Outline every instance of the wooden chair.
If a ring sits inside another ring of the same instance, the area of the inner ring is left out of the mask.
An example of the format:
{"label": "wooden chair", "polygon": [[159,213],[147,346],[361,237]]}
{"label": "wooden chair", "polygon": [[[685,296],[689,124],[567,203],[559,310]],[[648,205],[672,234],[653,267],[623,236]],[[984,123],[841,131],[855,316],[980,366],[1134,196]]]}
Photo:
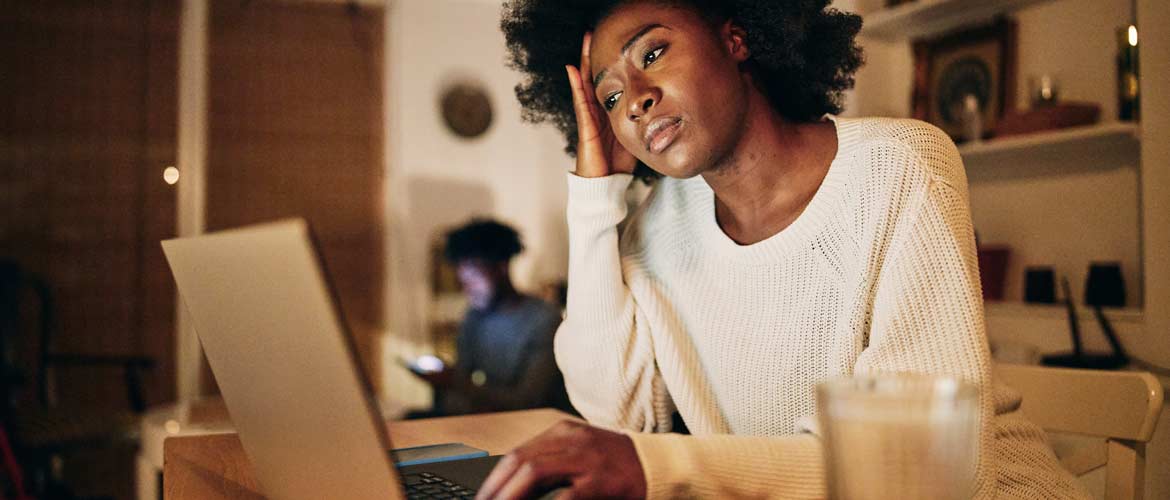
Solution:
{"label": "wooden chair", "polygon": [[[24,474],[27,480],[9,479],[23,483],[38,498],[74,498],[53,464],[62,456],[75,452],[137,447],[140,415],[146,407],[141,382],[143,374],[154,366],[153,360],[139,356],[64,354],[53,349],[54,309],[49,284],[11,261],[0,259],[0,433],[3,437],[0,456],[9,475]],[[104,369],[120,369],[126,387],[128,410],[84,410],[63,405],[58,408],[52,384],[53,372],[60,367]],[[4,498],[4,488],[0,484],[0,499]]]}
{"label": "wooden chair", "polygon": [[1104,449],[1098,448],[1061,459],[1065,466],[1077,476],[1105,465],[1105,496],[1106,500],[1143,498],[1146,443],[1150,440],[1163,405],[1163,388],[1157,379],[1147,372],[1087,370],[1001,364],[994,369],[996,378],[1023,394],[1022,410],[1027,417],[1047,431],[1079,434],[1106,439]]}

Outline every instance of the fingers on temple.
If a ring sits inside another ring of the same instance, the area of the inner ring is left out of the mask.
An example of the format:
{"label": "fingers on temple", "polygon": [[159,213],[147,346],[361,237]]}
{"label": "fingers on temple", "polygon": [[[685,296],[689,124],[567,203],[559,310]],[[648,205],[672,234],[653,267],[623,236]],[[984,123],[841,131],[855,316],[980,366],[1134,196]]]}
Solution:
{"label": "fingers on temple", "polygon": [[591,50],[592,36],[591,32],[586,32],[583,39],[580,72],[580,78],[582,82],[582,86],[588,107],[595,124],[599,124],[603,118],[596,103],[595,90],[593,82],[593,76],[591,56]]}
{"label": "fingers on temple", "polygon": [[582,78],[589,90],[592,90],[592,79],[591,56],[591,33],[586,32],[583,38],[580,66]]}
{"label": "fingers on temple", "polygon": [[596,119],[591,108],[590,97],[591,93],[587,92],[584,86],[584,82],[585,78],[580,71],[571,66],[566,66],[572,92],[575,114],[578,127],[579,139],[582,142],[597,135],[597,128]]}

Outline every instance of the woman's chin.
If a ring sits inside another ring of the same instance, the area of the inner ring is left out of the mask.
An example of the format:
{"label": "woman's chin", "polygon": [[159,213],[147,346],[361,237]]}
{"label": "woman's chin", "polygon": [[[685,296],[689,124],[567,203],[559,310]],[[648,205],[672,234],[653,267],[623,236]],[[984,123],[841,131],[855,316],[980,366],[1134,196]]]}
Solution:
{"label": "woman's chin", "polygon": [[703,165],[684,154],[669,154],[674,152],[668,150],[658,157],[652,159],[654,162],[644,162],[653,170],[665,176],[677,179],[686,179],[691,178],[702,173],[704,169]]}

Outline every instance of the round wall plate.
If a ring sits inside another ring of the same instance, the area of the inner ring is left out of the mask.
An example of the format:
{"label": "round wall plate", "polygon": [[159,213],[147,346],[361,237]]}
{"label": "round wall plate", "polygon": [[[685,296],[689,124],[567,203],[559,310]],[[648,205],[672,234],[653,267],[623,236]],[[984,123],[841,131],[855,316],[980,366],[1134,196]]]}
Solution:
{"label": "round wall plate", "polygon": [[493,111],[488,94],[480,85],[462,82],[446,88],[442,93],[440,99],[440,107],[442,116],[445,123],[454,134],[463,138],[473,138],[481,136],[489,129],[493,120]]}

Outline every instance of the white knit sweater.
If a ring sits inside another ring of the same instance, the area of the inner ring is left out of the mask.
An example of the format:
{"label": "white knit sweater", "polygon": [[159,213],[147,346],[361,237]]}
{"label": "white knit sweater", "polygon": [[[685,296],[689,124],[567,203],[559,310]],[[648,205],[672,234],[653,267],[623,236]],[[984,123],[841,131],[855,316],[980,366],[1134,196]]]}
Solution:
{"label": "white knit sweater", "polygon": [[[765,241],[742,247],[727,237],[716,223],[713,192],[702,178],[660,180],[619,241],[616,227],[627,215],[623,196],[632,176],[620,175],[589,179],[569,175],[570,282],[567,318],[556,335],[556,356],[573,404],[592,424],[631,431],[651,497],[825,497],[822,447],[809,422],[815,417],[814,385],[828,378],[856,373],[907,372],[958,375],[981,386],[982,418],[978,498],[1060,498],[1084,496],[1048,449],[1043,432],[1018,415],[1019,395],[992,383],[965,174],[958,152],[945,133],[913,120],[831,118],[838,128],[838,153],[818,191],[796,222]],[[694,436],[666,434],[676,409]]]}

